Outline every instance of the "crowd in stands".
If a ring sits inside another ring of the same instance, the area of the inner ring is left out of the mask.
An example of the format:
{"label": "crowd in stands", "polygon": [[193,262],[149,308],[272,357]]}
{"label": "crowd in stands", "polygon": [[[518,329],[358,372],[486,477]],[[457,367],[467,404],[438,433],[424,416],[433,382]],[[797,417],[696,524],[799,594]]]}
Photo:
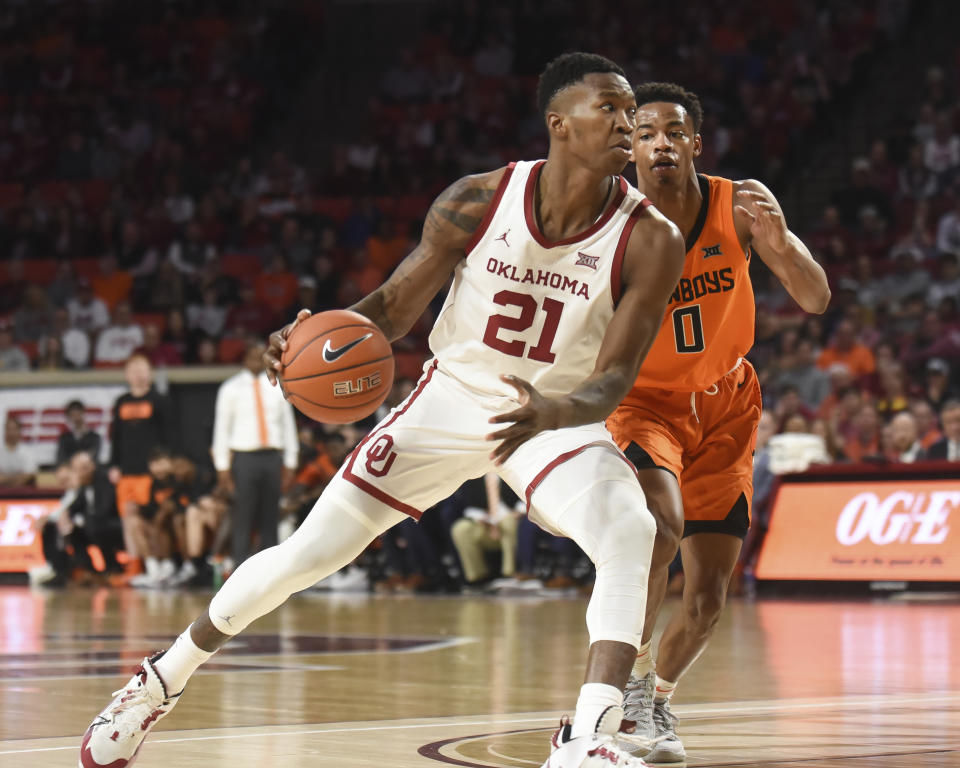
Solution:
{"label": "crowd in stands", "polygon": [[[812,140],[828,139],[824,112],[837,106],[908,20],[910,4],[894,0],[822,4],[786,0],[757,13],[749,0],[671,8],[611,0],[591,3],[457,2],[435,4],[421,36],[399,41],[346,134],[331,145],[323,167],[307,168],[270,139],[284,100],[295,93],[323,18],[320,4],[187,2],[150,5],[105,1],[8,6],[0,20],[0,372],[123,366],[136,351],[154,366],[239,364],[251,336],[263,338],[305,306],[317,310],[349,305],[377,286],[414,245],[429,199],[460,175],[545,154],[546,139],[533,97],[537,73],[551,56],[571,47],[597,50],[623,63],[634,81],[669,76],[700,94],[706,112],[699,170],[784,186]],[[960,121],[955,62],[929,68],[916,90],[911,123],[891,135],[876,135],[867,154],[850,159],[850,176],[814,225],[795,229],[828,272],[834,299],[824,316],[804,315],[754,258],[758,315],[753,361],[764,389],[764,437],[758,451],[758,490],[773,472],[802,468],[813,462],[914,462],[925,458],[960,460]],[[390,532],[366,564],[384,589],[446,588],[453,578],[479,583],[519,573],[584,581],[582,559],[556,541],[541,541],[515,515],[508,495],[481,481],[424,521]],[[209,580],[207,555],[229,556],[229,499],[209,467],[194,467],[198,487],[168,514],[158,507],[151,519],[171,524],[153,558],[177,551],[187,579]],[[363,433],[363,424],[337,429],[300,423],[300,467],[281,504],[290,521],[298,521]],[[430,312],[398,346],[397,403],[417,378],[432,317]],[[100,448],[78,442],[57,458],[67,488],[94,487],[90,468],[72,464],[77,447],[95,456]],[[161,486],[189,476],[185,457],[157,454]],[[2,458],[14,468],[18,426],[7,419]],[[511,543],[497,573],[487,558]],[[60,544],[73,534],[60,522]],[[125,527],[123,548],[136,550]]]}
{"label": "crowd in stands", "polygon": [[[129,389],[113,404],[108,458],[100,434],[87,425],[84,403],[74,400],[66,405],[67,425],[57,441],[54,485],[63,490],[59,503],[34,523],[46,562],[30,571],[31,583],[54,588],[74,583],[158,589],[214,586],[250,555],[290,535],[303,521],[315,502],[370,424],[411,393],[413,381],[399,379],[379,412],[362,424],[318,429],[307,424],[291,435],[278,434],[286,420],[293,426],[293,408],[274,390],[268,389],[262,361],[263,342],[252,338],[245,349],[244,370],[225,382],[218,393],[211,462],[195,461],[183,453],[172,425],[169,398],[155,389],[152,368],[141,352],[134,353],[123,366]],[[524,505],[493,475],[466,484],[417,525],[411,518],[380,538],[354,565],[322,582],[321,589],[391,592],[480,590],[494,585],[499,589],[577,588],[589,582],[590,562],[571,542],[548,535],[526,518]],[[17,418],[8,414],[0,454],[0,487],[8,490],[35,485],[39,467],[22,439]],[[255,379],[264,390],[261,396],[268,404],[261,423],[251,412],[248,388]],[[270,469],[280,470],[282,460],[287,469],[275,477],[275,496],[268,498]]]}

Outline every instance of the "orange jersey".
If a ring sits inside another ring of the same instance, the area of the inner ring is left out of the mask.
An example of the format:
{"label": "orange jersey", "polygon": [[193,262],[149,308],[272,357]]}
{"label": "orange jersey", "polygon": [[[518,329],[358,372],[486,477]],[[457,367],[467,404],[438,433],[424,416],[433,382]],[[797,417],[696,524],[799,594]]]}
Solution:
{"label": "orange jersey", "polygon": [[733,209],[733,182],[728,179],[698,174],[704,202],[693,230],[687,240],[687,253],[683,274],[668,304],[662,326],[641,368],[633,389],[624,402],[642,401],[644,394],[636,390],[650,387],[684,392],[705,391],[730,372],[751,348],[754,337],[755,303],[749,272],[750,253],[741,246],[735,229]]}

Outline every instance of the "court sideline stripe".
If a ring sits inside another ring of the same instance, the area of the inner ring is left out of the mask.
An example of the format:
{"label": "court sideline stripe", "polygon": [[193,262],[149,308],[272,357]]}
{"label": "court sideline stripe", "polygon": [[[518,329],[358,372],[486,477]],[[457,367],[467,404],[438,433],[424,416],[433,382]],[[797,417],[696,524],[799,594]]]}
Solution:
{"label": "court sideline stripe", "polygon": [[[736,701],[727,707],[705,707],[677,708],[677,712],[687,717],[697,717],[705,715],[725,715],[736,717],[746,714],[803,709],[853,708],[874,705],[885,707],[896,707],[909,703],[923,704],[960,701],[960,695],[911,698],[891,695],[877,699],[800,701],[794,704],[784,703],[758,704],[737,707]],[[340,728],[323,728],[298,731],[259,731],[255,733],[231,733],[213,736],[198,736],[151,740],[151,744],[248,738],[367,732],[436,727],[472,726],[529,723],[556,723],[560,715],[547,717],[466,721],[436,722],[415,724],[387,725]],[[74,745],[0,751],[0,755],[79,749],[79,742]],[[266,726],[248,726],[248,728],[263,728]],[[41,737],[45,739],[73,737]],[[469,739],[476,737],[466,736],[460,738]],[[13,743],[19,740],[11,740],[7,743]]]}

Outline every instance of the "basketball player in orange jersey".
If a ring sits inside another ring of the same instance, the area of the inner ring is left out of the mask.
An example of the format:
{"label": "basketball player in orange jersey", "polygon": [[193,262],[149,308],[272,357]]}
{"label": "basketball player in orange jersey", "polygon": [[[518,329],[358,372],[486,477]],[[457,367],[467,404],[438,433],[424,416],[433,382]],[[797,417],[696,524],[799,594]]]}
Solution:
{"label": "basketball player in orange jersey", "polygon": [[[677,226],[685,237],[686,259],[682,276],[672,295],[662,325],[631,391],[607,422],[616,442],[636,466],[649,507],[658,525],[649,584],[642,644],[627,688],[625,728],[655,742],[644,758],[649,762],[678,762],[686,759],[668,703],[678,680],[703,651],[720,614],[748,525],[752,490],[752,454],[761,408],[760,390],[753,367],[744,358],[753,344],[755,306],[748,268],[753,254],[764,260],[804,311],[823,313],[830,297],[826,276],[799,238],[789,231],[777,200],[764,185],[754,180],[735,181],[697,174],[694,164],[701,151],[702,110],[698,98],[675,84],[649,83],[637,88],[638,118],[633,143],[639,189]],[[668,567],[680,547],[686,577],[681,609],[673,615],[659,643],[655,673],[649,644],[666,589]]]}
{"label": "basketball player in orange jersey", "polygon": [[[551,768],[574,768],[609,761],[624,768],[643,765],[614,744],[622,716],[623,689],[639,647],[655,527],[632,466],[614,444],[603,422],[627,393],[656,334],[684,261],[681,233],[619,176],[629,159],[636,107],[632,89],[617,64],[592,54],[565,54],[546,67],[538,87],[538,101],[551,139],[548,160],[520,163],[456,182],[436,199],[426,218],[422,241],[383,285],[351,308],[375,322],[391,341],[403,337],[453,273],[453,284],[429,340],[434,355],[416,389],[359,444],[296,532],[283,543],[252,556],[237,569],[205,610],[166,652],[144,660],[137,673],[88,728],[81,746],[81,768],[122,768],[131,762],[150,728],[173,708],[192,673],[229,639],[291,596],[349,563],[378,535],[452,494],[465,480],[496,472],[527,502],[531,519],[552,532],[572,538],[595,562],[597,578],[586,616],[590,642],[585,677],[572,724],[564,723],[552,739]],[[282,375],[281,354],[292,326],[272,335],[267,369]]]}

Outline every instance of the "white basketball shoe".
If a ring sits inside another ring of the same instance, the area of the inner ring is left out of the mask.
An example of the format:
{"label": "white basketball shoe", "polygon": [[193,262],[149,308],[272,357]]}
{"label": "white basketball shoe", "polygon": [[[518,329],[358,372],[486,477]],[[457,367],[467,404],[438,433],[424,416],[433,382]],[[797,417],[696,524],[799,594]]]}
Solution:
{"label": "white basketball shoe", "polygon": [[125,768],[133,764],[142,743],[153,726],[175,706],[180,694],[168,695],[165,685],[152,664],[163,654],[158,654],[145,659],[125,687],[113,693],[114,699],[95,719],[85,733],[82,741],[78,768]]}
{"label": "white basketball shoe", "polygon": [[669,700],[655,701],[652,713],[654,724],[654,735],[652,749],[643,757],[648,763],[660,765],[685,763],[686,759],[685,749],[677,733],[678,718],[670,711]]}
{"label": "white basketball shoe", "polygon": [[626,685],[624,693],[624,719],[621,724],[618,738],[624,748],[633,753],[637,753],[645,757],[652,747],[656,732],[653,716],[654,703],[655,673],[652,671],[641,677],[631,674]]}
{"label": "white basketball shoe", "polygon": [[623,716],[622,707],[609,706],[601,715],[592,733],[581,737],[572,738],[572,726],[567,719],[561,721],[561,726],[553,735],[551,741],[551,754],[541,768],[648,768],[647,763],[618,746],[615,738]]}

